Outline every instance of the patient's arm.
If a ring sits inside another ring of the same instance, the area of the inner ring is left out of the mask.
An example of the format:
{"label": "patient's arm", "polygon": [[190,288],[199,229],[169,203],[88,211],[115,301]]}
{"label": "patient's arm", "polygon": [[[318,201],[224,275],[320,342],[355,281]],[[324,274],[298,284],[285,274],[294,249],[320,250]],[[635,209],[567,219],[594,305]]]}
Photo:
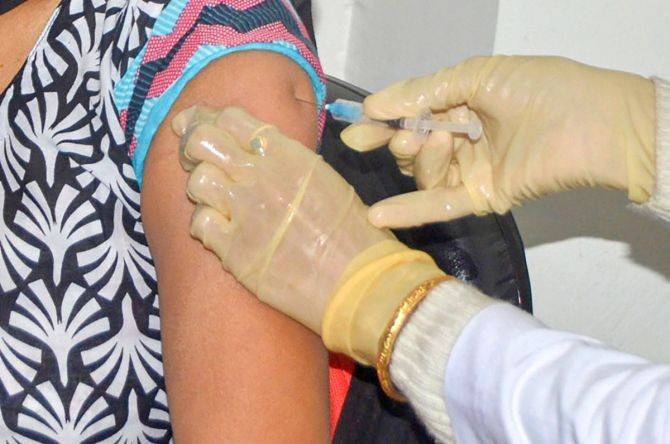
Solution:
{"label": "patient's arm", "polygon": [[142,212],[146,233],[158,273],[164,364],[169,404],[176,443],[236,442],[284,442],[315,443],[328,441],[328,398],[327,355],[318,337],[296,323],[259,302],[223,270],[217,257],[188,235],[190,216],[194,207],[185,194],[186,174],[178,163],[178,139],[170,130],[170,121],[177,112],[195,104],[242,106],[261,119],[272,123],[311,148],[317,143],[316,106],[294,98],[298,97],[314,102],[314,94],[307,76],[295,63],[278,54],[254,51],[229,55],[215,62],[199,74],[185,89],[155,137],[145,167],[142,195]]}

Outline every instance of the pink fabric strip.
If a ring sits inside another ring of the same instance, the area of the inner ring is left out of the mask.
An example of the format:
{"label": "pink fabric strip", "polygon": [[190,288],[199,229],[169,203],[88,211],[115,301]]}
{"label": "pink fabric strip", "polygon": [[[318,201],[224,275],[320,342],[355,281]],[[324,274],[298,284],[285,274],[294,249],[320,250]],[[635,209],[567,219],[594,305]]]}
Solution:
{"label": "pink fabric strip", "polygon": [[[191,29],[201,13],[202,9],[208,6],[215,6],[219,4],[225,4],[237,10],[245,10],[255,6],[264,2],[265,0],[222,1],[222,0],[190,0],[186,7],[181,13],[171,33],[163,36],[155,36],[149,41],[144,59],[145,63],[166,57],[169,50],[173,48],[182,36]],[[304,35],[309,35],[305,31]]]}
{"label": "pink fabric strip", "polygon": [[227,47],[235,47],[250,43],[269,43],[280,40],[290,43],[296,46],[301,54],[310,65],[314,66],[319,73],[319,62],[304,44],[290,33],[280,21],[269,25],[263,26],[246,33],[240,33],[230,27],[218,25],[203,25],[198,27],[196,31],[192,33],[184,43],[167,68],[155,76],[148,94],[147,98],[158,97],[182,75],[188,62],[198,49],[204,45],[221,45]]}

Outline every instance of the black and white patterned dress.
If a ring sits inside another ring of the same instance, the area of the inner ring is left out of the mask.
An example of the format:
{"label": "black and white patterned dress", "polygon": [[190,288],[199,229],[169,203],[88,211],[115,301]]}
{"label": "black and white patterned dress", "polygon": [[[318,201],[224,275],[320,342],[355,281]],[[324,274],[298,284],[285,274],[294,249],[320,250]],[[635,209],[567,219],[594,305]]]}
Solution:
{"label": "black and white patterned dress", "polygon": [[13,443],[168,442],[171,436],[161,357],[160,330],[156,277],[140,218],[139,179],[153,133],[187,81],[213,59],[244,48],[273,50],[291,57],[308,71],[321,102],[324,94],[321,73],[310,42],[289,4],[281,0],[222,1],[218,0],[64,0],[55,12],[23,68],[0,98],[0,293],[0,441]]}

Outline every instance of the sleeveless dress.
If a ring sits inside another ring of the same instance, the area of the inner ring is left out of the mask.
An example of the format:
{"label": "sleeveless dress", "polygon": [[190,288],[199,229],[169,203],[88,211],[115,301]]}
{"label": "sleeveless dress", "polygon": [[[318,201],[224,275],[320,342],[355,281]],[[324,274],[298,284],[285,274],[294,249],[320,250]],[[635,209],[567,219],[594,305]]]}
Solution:
{"label": "sleeveless dress", "polygon": [[324,81],[312,42],[289,2],[280,0],[62,0],[21,70],[0,97],[0,280],[0,441],[16,443],[171,442],[171,435],[162,364],[156,275],[142,227],[139,199],[143,164],[154,134],[185,84],[210,62],[231,52],[257,49],[273,51],[290,57],[307,72],[314,86],[323,123]]}

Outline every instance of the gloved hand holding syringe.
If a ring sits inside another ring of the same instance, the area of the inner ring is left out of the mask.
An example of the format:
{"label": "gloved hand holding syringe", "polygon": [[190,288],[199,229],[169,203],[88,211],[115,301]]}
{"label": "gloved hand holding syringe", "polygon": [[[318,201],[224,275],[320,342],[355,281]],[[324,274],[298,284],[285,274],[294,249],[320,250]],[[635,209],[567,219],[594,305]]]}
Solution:
{"label": "gloved hand holding syringe", "polygon": [[478,140],[482,133],[482,125],[480,120],[472,113],[469,123],[463,123],[435,120],[429,109],[422,110],[416,117],[407,117],[389,120],[377,120],[368,118],[364,113],[362,103],[342,99],[338,99],[325,106],[327,110],[335,120],[351,123],[364,123],[385,126],[396,129],[404,129],[409,130],[420,135],[426,135],[431,131],[448,131],[452,133],[465,134],[470,140]]}

